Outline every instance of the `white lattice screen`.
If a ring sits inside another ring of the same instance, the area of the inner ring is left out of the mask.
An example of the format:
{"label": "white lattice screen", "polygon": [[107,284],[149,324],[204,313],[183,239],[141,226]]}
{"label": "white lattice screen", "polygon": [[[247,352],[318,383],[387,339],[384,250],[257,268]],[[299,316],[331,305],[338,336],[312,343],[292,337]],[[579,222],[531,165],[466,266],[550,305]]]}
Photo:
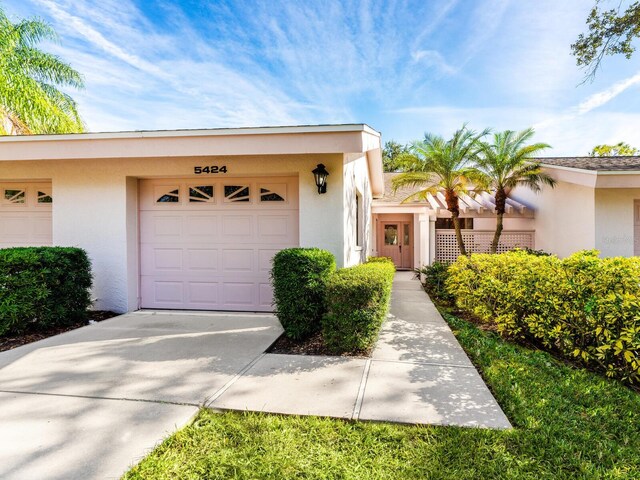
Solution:
{"label": "white lattice screen", "polygon": [[[455,230],[436,229],[436,236],[435,257],[437,261],[448,262],[454,262],[460,254],[455,235]],[[503,231],[500,240],[498,247],[498,253],[506,252],[515,248],[534,248],[534,243],[535,231]],[[494,236],[494,232],[486,230],[462,230],[462,235],[466,248],[469,253],[488,253]]]}

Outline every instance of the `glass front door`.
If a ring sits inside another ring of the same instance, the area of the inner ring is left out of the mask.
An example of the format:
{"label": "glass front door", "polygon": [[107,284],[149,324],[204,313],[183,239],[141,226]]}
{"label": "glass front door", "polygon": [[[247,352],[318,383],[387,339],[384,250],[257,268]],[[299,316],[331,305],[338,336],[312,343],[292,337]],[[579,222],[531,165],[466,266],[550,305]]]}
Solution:
{"label": "glass front door", "polygon": [[398,269],[408,269],[412,268],[412,222],[383,222],[381,231],[382,237],[382,241],[379,250],[381,256],[390,257]]}

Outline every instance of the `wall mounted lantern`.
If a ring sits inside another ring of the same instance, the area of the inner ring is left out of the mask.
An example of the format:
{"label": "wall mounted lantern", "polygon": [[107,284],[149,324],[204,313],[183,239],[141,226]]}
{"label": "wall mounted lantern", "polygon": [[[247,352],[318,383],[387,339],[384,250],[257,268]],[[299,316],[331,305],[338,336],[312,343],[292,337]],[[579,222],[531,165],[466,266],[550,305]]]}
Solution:
{"label": "wall mounted lantern", "polygon": [[318,189],[318,193],[321,194],[326,193],[327,187],[327,177],[329,174],[323,164],[318,164],[316,168],[312,172],[314,176],[316,185]]}

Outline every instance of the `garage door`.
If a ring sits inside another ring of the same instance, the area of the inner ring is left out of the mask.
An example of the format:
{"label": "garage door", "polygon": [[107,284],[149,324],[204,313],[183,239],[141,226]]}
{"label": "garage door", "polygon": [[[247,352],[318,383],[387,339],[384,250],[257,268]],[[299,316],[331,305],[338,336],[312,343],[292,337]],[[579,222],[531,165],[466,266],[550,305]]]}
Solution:
{"label": "garage door", "polygon": [[272,294],[269,277],[272,256],[281,249],[298,245],[298,180],[293,177],[267,177],[206,180],[170,180],[164,179],[140,180],[141,304],[143,308],[191,309],[253,311],[272,311]]}
{"label": "garage door", "polygon": [[52,242],[52,194],[51,183],[34,183],[0,182],[0,248],[4,248],[20,246],[50,246]]}

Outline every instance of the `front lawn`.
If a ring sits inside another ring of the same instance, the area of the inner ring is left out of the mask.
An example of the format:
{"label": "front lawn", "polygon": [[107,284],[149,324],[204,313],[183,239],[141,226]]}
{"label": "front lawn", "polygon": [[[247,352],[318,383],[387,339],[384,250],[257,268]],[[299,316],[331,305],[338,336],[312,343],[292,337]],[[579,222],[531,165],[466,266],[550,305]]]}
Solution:
{"label": "front lawn", "polygon": [[515,428],[509,432],[451,427],[423,427],[344,421],[320,418],[230,412],[219,414],[203,410],[194,424],[174,434],[124,477],[128,479],[308,478],[347,479],[450,478],[454,479],[515,478],[539,479],[544,478],[640,478],[640,395],[619,384],[592,373],[560,363],[544,352],[530,350],[507,342],[456,317],[445,315],[458,339],[477,366]]}

